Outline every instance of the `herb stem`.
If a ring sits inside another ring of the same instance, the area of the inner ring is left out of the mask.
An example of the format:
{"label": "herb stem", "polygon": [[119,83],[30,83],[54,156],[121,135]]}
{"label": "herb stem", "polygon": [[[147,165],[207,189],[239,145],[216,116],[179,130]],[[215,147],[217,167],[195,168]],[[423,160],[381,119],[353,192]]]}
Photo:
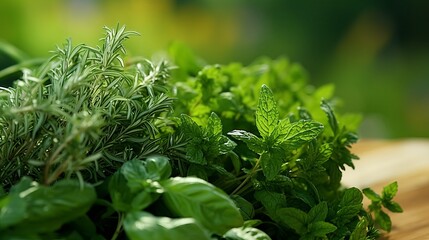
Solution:
{"label": "herb stem", "polygon": [[122,224],[124,220],[124,215],[122,213],[118,212],[119,218],[116,228],[116,229],[111,239],[111,240],[115,240],[119,235],[122,230]]}
{"label": "herb stem", "polygon": [[260,158],[259,158],[249,174],[247,174],[247,175],[243,182],[236,188],[234,190],[230,195],[234,195],[238,193],[247,183],[251,178],[256,173],[259,166]]}

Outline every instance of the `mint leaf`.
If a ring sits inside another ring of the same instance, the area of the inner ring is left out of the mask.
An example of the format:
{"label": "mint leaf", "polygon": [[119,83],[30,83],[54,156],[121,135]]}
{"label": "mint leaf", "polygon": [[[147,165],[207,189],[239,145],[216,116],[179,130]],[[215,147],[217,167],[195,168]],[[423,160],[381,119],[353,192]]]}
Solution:
{"label": "mint leaf", "polygon": [[272,219],[277,222],[280,218],[279,214],[277,210],[286,206],[286,198],[284,194],[279,193],[270,191],[262,190],[260,191],[256,191],[254,194],[255,199],[262,203],[265,209],[265,214],[266,214]]}
{"label": "mint leaf", "polygon": [[210,137],[211,136],[216,137],[220,137],[222,134],[222,124],[220,118],[213,112],[212,112],[208,120],[207,127],[207,131]]}
{"label": "mint leaf", "polygon": [[308,225],[308,229],[309,235],[317,237],[326,237],[326,234],[333,232],[338,228],[334,225],[330,223],[322,221],[316,221],[318,222],[311,223]]}
{"label": "mint leaf", "polygon": [[256,125],[259,132],[263,138],[268,138],[274,130],[274,129],[277,124],[279,120],[279,114],[276,101],[275,100],[272,92],[266,85],[262,85],[260,92],[260,95],[256,112]]}
{"label": "mint leaf", "polygon": [[350,240],[359,240],[366,239],[367,234],[368,220],[364,217],[362,217],[359,221],[355,228],[350,236]]}
{"label": "mint leaf", "polygon": [[310,141],[317,137],[323,130],[323,125],[317,122],[301,120],[301,121],[283,125],[279,124],[278,131],[277,142],[280,144],[285,143],[289,147],[298,147],[305,143]]}
{"label": "mint leaf", "polygon": [[371,189],[370,188],[366,188],[362,190],[362,191],[366,197],[372,201],[377,202],[381,201],[383,199],[380,196]]}
{"label": "mint leaf", "polygon": [[288,207],[290,208],[282,208],[278,210],[278,216],[280,217],[280,221],[296,231],[297,233],[301,235],[305,235],[307,231],[307,214],[301,210],[294,208]]}
{"label": "mint leaf", "polygon": [[396,181],[384,187],[382,193],[382,199],[388,201],[392,200],[396,194],[398,190],[398,184]]}
{"label": "mint leaf", "polygon": [[324,221],[328,213],[328,209],[327,202],[324,201],[311,208],[309,212],[308,213],[308,222],[311,223],[320,221]]}
{"label": "mint leaf", "polygon": [[271,148],[270,151],[262,153],[260,157],[260,163],[264,174],[267,179],[267,180],[271,180],[275,178],[281,170],[281,166],[283,162],[283,156],[282,149],[278,148]]}
{"label": "mint leaf", "polygon": [[326,114],[327,115],[329,124],[331,129],[334,134],[334,136],[336,136],[339,130],[338,122],[335,116],[334,112],[331,107],[328,103],[327,101],[323,100],[321,104],[321,108]]}
{"label": "mint leaf", "polygon": [[401,206],[397,203],[392,201],[383,201],[382,203],[384,207],[391,211],[392,212],[399,213],[403,212],[403,210]]}
{"label": "mint leaf", "polygon": [[384,211],[380,210],[375,212],[375,217],[376,223],[380,225],[380,228],[388,232],[392,231],[391,230],[392,223],[390,218]]}
{"label": "mint leaf", "polygon": [[238,140],[240,140],[246,143],[249,149],[255,152],[256,153],[262,154],[262,153],[264,150],[264,144],[262,140],[255,135],[246,131],[242,130],[234,130],[230,132],[227,134]]}

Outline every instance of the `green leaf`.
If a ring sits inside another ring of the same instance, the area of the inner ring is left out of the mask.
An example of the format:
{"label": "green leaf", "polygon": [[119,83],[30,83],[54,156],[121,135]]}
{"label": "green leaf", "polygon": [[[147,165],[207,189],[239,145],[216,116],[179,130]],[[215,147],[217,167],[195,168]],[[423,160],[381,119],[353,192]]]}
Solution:
{"label": "green leaf", "polygon": [[232,195],[231,198],[235,203],[235,204],[240,210],[241,215],[242,215],[244,220],[252,220],[255,214],[255,210],[252,203],[251,203],[239,195]]}
{"label": "green leaf", "polygon": [[338,122],[332,109],[330,105],[324,99],[321,104],[321,108],[326,114],[328,118],[328,120],[330,127],[334,134],[336,136],[339,130]]}
{"label": "green leaf", "polygon": [[392,212],[399,213],[403,212],[403,210],[401,206],[397,203],[392,201],[383,201],[382,203],[384,207],[391,211]]}
{"label": "green leaf", "polygon": [[281,166],[283,162],[283,158],[284,154],[283,155],[283,150],[279,148],[272,148],[267,152],[263,152],[261,156],[260,157],[260,162],[263,172],[263,173],[267,179],[268,180],[273,180],[279,173],[281,169]]}
{"label": "green leaf", "polygon": [[271,135],[279,120],[279,114],[276,101],[275,100],[272,92],[266,85],[262,85],[261,89],[257,108],[256,113],[256,125],[260,134],[264,139]]}
{"label": "green leaf", "polygon": [[222,124],[220,118],[213,112],[212,112],[208,120],[207,127],[207,131],[210,137],[211,136],[221,136],[222,134]]}
{"label": "green leaf", "polygon": [[318,237],[324,237],[329,233],[334,232],[337,228],[336,226],[330,223],[322,221],[318,221],[316,222],[310,223],[308,226],[308,231],[310,235]]}
{"label": "green leaf", "polygon": [[384,211],[380,210],[375,212],[375,219],[376,223],[380,226],[380,228],[388,232],[392,231],[391,230],[392,223],[390,218]]}
{"label": "green leaf", "polygon": [[[20,221],[14,222],[14,226],[23,231],[39,233],[53,231],[59,228],[64,224],[85,214],[96,200],[96,194],[94,188],[91,186],[86,184],[82,185],[77,181],[69,180],[60,180],[52,186],[35,186],[19,193],[19,197],[24,201],[26,206],[25,211],[26,215],[25,218],[21,218]],[[21,216],[22,212],[22,209],[11,209]]]}
{"label": "green leaf", "polygon": [[368,224],[368,220],[364,217],[362,217],[359,221],[355,228],[350,236],[350,240],[361,240],[366,239],[367,234],[368,230],[367,231]]}
{"label": "green leaf", "polygon": [[254,194],[255,199],[262,203],[266,211],[266,214],[273,220],[277,222],[278,222],[280,218],[278,214],[277,210],[286,206],[286,198],[284,194],[270,191],[262,190],[260,191],[256,191]]}
{"label": "green leaf", "polygon": [[328,213],[328,209],[327,202],[323,201],[310,209],[310,210],[308,213],[308,223],[316,222],[320,221],[324,221]]}
{"label": "green leaf", "polygon": [[27,206],[27,202],[22,198],[20,198],[18,194],[10,194],[0,200],[0,229],[4,229],[5,228],[13,225],[27,218],[28,213],[26,210]]}
{"label": "green leaf", "polygon": [[396,194],[398,190],[398,184],[396,181],[384,187],[382,193],[382,199],[385,200],[389,201],[393,199]]}
{"label": "green leaf", "polygon": [[203,228],[192,218],[185,218],[173,219],[166,217],[157,217],[145,212],[131,212],[126,214],[123,225],[125,232],[129,239],[134,240],[144,240],[148,239],[155,240],[183,240],[194,239],[209,240],[211,239],[207,231]]}
{"label": "green leaf", "polygon": [[271,238],[264,232],[256,228],[251,227],[248,227],[244,228],[233,228],[228,231],[223,237],[227,240],[271,240]]}
{"label": "green leaf", "polygon": [[366,188],[362,190],[362,191],[367,198],[374,202],[378,202],[382,200],[382,198],[376,193],[371,189],[370,188]]}
{"label": "green leaf", "polygon": [[343,207],[353,205],[362,205],[363,196],[360,190],[356,188],[353,187],[353,188],[346,189],[344,192],[340,202],[340,207]]}
{"label": "green leaf", "polygon": [[280,217],[280,221],[296,231],[297,233],[301,235],[305,235],[307,232],[307,214],[301,210],[300,210],[296,208],[288,207],[290,208],[284,208],[278,209],[278,216]]}
{"label": "green leaf", "polygon": [[171,166],[169,160],[169,158],[164,156],[158,155],[154,155],[146,158],[144,162],[144,165],[146,169],[147,173],[147,178],[158,181],[166,179],[170,177],[172,171]]}
{"label": "green leaf", "polygon": [[241,226],[243,223],[243,219],[238,208],[237,208],[232,200],[223,191],[204,180],[192,177],[183,178],[179,177],[175,177],[162,182],[165,192],[163,195],[163,200],[170,210],[182,217],[190,217],[195,219],[199,222],[206,228],[215,233],[222,235],[231,228]]}
{"label": "green leaf", "polygon": [[264,144],[262,140],[253,134],[243,130],[234,130],[230,132],[227,134],[238,140],[245,142],[250,150],[254,151],[255,153],[262,154],[262,153],[264,150]]}
{"label": "green leaf", "polygon": [[296,122],[284,125],[281,129],[278,129],[277,142],[280,144],[285,142],[286,146],[295,148],[300,146],[305,143],[310,141],[317,137],[323,130],[323,125],[317,122],[301,120],[301,121]]}

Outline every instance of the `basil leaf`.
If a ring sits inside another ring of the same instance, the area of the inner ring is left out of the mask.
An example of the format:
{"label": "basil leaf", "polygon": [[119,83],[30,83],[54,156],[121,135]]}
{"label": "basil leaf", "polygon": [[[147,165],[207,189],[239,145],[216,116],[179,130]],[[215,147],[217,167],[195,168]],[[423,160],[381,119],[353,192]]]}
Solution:
{"label": "basil leaf", "polygon": [[157,217],[145,212],[130,212],[126,214],[123,225],[126,234],[130,240],[144,240],[148,239],[153,240],[186,240],[191,239],[200,240],[209,240],[211,239],[207,231],[203,228],[192,218],[185,218],[173,219],[166,217]]}
{"label": "basil leaf", "polygon": [[234,227],[240,227],[243,223],[243,219],[238,208],[237,208],[232,200],[221,190],[204,180],[192,177],[183,178],[179,177],[175,177],[162,182],[165,192],[163,195],[163,200],[170,210],[182,217],[189,217],[194,218],[206,228],[213,232],[222,235],[230,229]]}

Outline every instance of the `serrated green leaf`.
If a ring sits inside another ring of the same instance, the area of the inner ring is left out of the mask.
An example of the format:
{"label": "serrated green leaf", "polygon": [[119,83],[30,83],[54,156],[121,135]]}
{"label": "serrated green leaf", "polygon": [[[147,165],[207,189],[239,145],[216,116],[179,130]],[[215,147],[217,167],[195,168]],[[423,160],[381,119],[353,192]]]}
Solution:
{"label": "serrated green leaf", "polygon": [[234,228],[229,230],[223,237],[227,240],[271,240],[271,238],[264,232],[256,228],[248,227],[244,228]]}
{"label": "serrated green leaf", "polygon": [[285,224],[296,231],[297,233],[301,235],[305,235],[307,232],[307,214],[301,210],[294,208],[288,207],[290,208],[284,208],[278,209],[278,215],[282,223]]}
{"label": "serrated green leaf", "polygon": [[382,199],[388,201],[392,200],[396,194],[398,190],[398,184],[396,181],[384,187],[382,193]]}
{"label": "serrated green leaf", "polygon": [[204,180],[192,177],[183,178],[179,177],[175,177],[161,182],[166,191],[163,195],[163,200],[170,210],[182,217],[190,217],[195,219],[203,225],[203,226],[211,231],[222,235],[230,229],[234,227],[240,227],[243,223],[243,219],[238,208],[237,208],[232,200],[223,191]]}
{"label": "serrated green leaf", "polygon": [[284,194],[280,193],[263,190],[260,191],[256,191],[254,194],[255,199],[262,203],[266,211],[266,214],[272,219],[277,222],[280,220],[277,210],[286,206],[286,197]]}
{"label": "serrated green leaf", "polygon": [[260,92],[256,114],[256,125],[258,130],[260,134],[263,138],[268,138],[274,130],[279,120],[279,114],[276,101],[275,100],[272,92],[266,85],[262,85]]}
{"label": "serrated green leaf", "polygon": [[329,233],[334,232],[337,228],[336,226],[330,223],[322,221],[318,221],[316,222],[311,223],[308,225],[308,229],[309,235],[319,237],[324,237]]}
{"label": "serrated green leaf", "polygon": [[331,129],[335,136],[337,134],[339,130],[338,122],[334,113],[334,112],[329,104],[324,100],[323,100],[321,104],[321,108],[326,114],[327,115],[329,124]]}
{"label": "serrated green leaf", "polygon": [[340,207],[348,206],[353,205],[360,205],[362,204],[363,196],[360,190],[356,188],[352,187],[347,189],[343,192],[343,195],[340,202]]}
{"label": "serrated green leaf", "polygon": [[370,188],[366,188],[362,190],[362,191],[366,197],[372,201],[377,202],[381,201],[383,199],[380,196],[371,189]]}
{"label": "serrated green leaf", "polygon": [[227,137],[222,135],[219,139],[219,153],[222,154],[226,154],[230,152],[235,148],[237,144],[231,140]]}
{"label": "serrated green leaf", "polygon": [[382,203],[384,207],[391,211],[392,212],[399,213],[403,212],[403,210],[401,206],[397,203],[392,201],[383,201]]}
{"label": "serrated green leaf", "polygon": [[380,228],[388,232],[392,231],[391,230],[392,223],[390,218],[384,211],[380,210],[375,212],[375,219],[376,223],[380,226]]}
{"label": "serrated green leaf", "polygon": [[212,112],[208,120],[207,127],[207,132],[209,136],[218,136],[222,135],[222,124],[220,118],[213,112]]}
{"label": "serrated green leaf", "polygon": [[249,132],[242,130],[234,130],[228,133],[228,135],[229,135],[236,139],[244,142],[247,144],[248,148],[256,153],[262,154],[262,153],[264,150],[264,144],[262,140],[253,134]]}
{"label": "serrated green leaf", "polygon": [[276,141],[279,145],[283,143],[287,145],[286,146],[295,148],[300,146],[305,143],[310,141],[317,137],[323,130],[323,125],[320,123],[312,121],[306,121],[302,120],[300,121],[284,125],[281,129],[276,130],[278,131]]}
{"label": "serrated green leaf", "polygon": [[192,239],[211,240],[209,233],[192,218],[185,218],[173,219],[166,217],[157,217],[145,212],[131,212],[126,214],[123,225],[127,237],[132,240],[144,240],[148,239],[155,240],[185,240]]}
{"label": "serrated green leaf", "polygon": [[311,223],[320,221],[324,221],[328,213],[328,209],[327,202],[323,201],[310,209],[310,210],[308,213],[308,223]]}
{"label": "serrated green leaf", "polygon": [[367,231],[368,224],[368,220],[364,217],[362,218],[361,218],[350,236],[350,240],[362,240],[366,239],[367,234],[368,230]]}
{"label": "serrated green leaf", "polygon": [[264,152],[260,157],[260,162],[262,169],[263,173],[267,179],[268,180],[273,180],[279,173],[281,169],[281,166],[283,162],[283,158],[282,149],[277,148],[273,148],[268,152]]}

